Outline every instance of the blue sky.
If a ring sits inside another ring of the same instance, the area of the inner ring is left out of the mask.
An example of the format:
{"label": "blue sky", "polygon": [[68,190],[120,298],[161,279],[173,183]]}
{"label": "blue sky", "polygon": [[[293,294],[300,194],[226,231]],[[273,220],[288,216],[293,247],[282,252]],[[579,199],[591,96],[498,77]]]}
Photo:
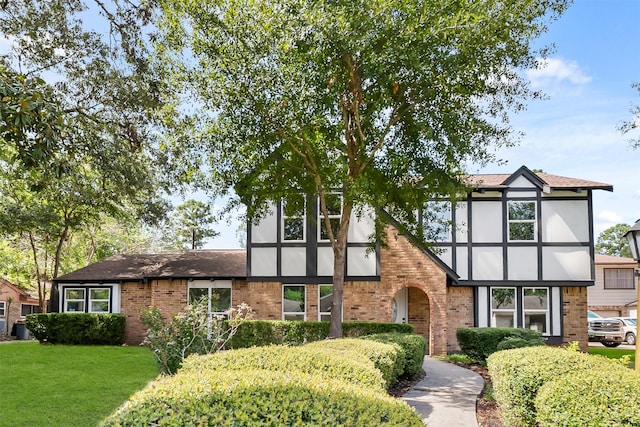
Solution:
{"label": "blue sky", "polygon": [[[523,165],[553,174],[602,182],[613,185],[614,192],[594,191],[594,231],[596,236],[608,227],[620,223],[633,224],[640,216],[640,149],[632,149],[627,136],[623,135],[617,129],[621,122],[631,120],[630,108],[640,103],[640,94],[630,86],[640,80],[640,0],[577,0],[560,19],[550,24],[550,30],[536,42],[537,46],[555,44],[555,52],[551,54],[546,69],[527,73],[534,87],[543,90],[548,96],[548,100],[531,102],[527,110],[512,117],[513,128],[524,133],[520,146],[503,150],[498,155],[508,163],[504,165],[490,165],[482,169],[468,170],[473,173],[512,173]],[[221,236],[211,241],[208,246],[214,248],[239,247],[236,235],[237,224],[221,224]]]}

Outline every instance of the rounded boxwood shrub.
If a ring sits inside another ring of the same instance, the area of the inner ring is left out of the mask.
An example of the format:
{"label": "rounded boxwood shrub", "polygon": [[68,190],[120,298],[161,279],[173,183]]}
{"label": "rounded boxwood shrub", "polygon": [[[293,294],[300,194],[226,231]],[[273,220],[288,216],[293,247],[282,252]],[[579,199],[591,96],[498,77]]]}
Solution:
{"label": "rounded boxwood shrub", "polygon": [[615,365],[593,371],[584,371],[574,372],[560,377],[547,383],[541,387],[535,400],[538,426],[640,426],[640,375],[621,365]]}
{"label": "rounded boxwood shrub", "polygon": [[325,349],[335,354],[342,354],[348,358],[353,351],[365,356],[373,362],[375,367],[382,373],[387,388],[396,383],[398,379],[403,373],[405,364],[404,355],[398,345],[387,344],[379,342],[353,338],[343,338],[339,339],[331,339],[310,343],[303,346],[316,351]]}
{"label": "rounded boxwood shrub", "polygon": [[200,356],[191,356],[186,359],[181,371],[225,370],[264,369],[283,372],[298,371],[330,378],[340,379],[350,383],[364,386],[385,392],[385,383],[382,374],[366,356],[352,351],[347,351],[341,354],[336,354],[329,349],[312,349],[304,347],[270,346],[224,351],[215,354]]}
{"label": "rounded boxwood shrub", "polygon": [[460,328],[456,330],[456,337],[462,352],[468,356],[482,363],[492,354],[498,350],[498,345],[506,339],[518,338],[530,341],[543,340],[540,332],[524,328],[513,328],[479,327],[477,328]]}
{"label": "rounded boxwood shrub", "polygon": [[404,402],[377,391],[369,390],[340,381],[293,371],[288,373],[260,370],[211,370],[198,372],[192,371],[182,371],[171,377],[163,377],[151,383],[143,390],[135,394],[120,408],[103,422],[103,426],[155,425],[162,426],[281,426],[285,425],[332,426],[341,425],[358,427],[381,426],[425,427],[419,415]]}
{"label": "rounded boxwood shrub", "polygon": [[495,398],[500,407],[503,418],[506,425],[521,426],[536,426],[536,411],[534,400],[540,388],[547,382],[569,373],[584,371],[598,371],[618,364],[605,358],[554,347],[539,346],[506,350],[492,354],[487,361],[489,372],[491,376]]}
{"label": "rounded boxwood shrub", "polygon": [[363,337],[361,338],[389,344],[398,345],[404,354],[405,361],[402,376],[412,378],[421,372],[426,351],[426,340],[424,336],[414,334],[396,333],[385,333],[383,334],[376,334]]}
{"label": "rounded boxwood shrub", "polygon": [[527,339],[516,337],[508,337],[501,341],[497,346],[497,351],[519,348],[538,346],[542,346],[546,344],[541,338],[537,339]]}

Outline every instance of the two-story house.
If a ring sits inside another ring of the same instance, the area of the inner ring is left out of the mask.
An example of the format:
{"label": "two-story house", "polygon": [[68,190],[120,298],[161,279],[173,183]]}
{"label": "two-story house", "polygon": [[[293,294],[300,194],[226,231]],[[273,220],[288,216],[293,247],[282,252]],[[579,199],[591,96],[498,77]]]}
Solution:
{"label": "two-story house", "polygon": [[588,309],[604,317],[637,317],[637,287],[640,280],[637,269],[638,265],[634,259],[600,254],[595,254],[595,279],[594,286],[588,289]]}
{"label": "two-story house", "polygon": [[[523,166],[513,174],[469,176],[472,191],[454,205],[441,205],[436,218],[425,214],[440,226],[434,246],[425,248],[413,235],[400,233],[392,218],[386,230],[388,244],[371,249],[368,239],[374,228],[373,216],[352,217],[348,238],[342,320],[407,322],[428,339],[430,355],[458,350],[455,334],[457,328],[479,326],[514,326],[540,330],[551,345],[577,341],[586,349],[587,286],[594,284],[592,191],[598,189],[613,190],[608,184],[533,172]],[[304,203],[294,203],[300,209],[286,209],[285,202],[273,204],[269,213],[256,224],[249,224],[246,253],[233,252],[234,268],[225,269],[219,254],[229,257],[228,251],[201,251],[181,255],[182,262],[189,263],[190,257],[209,258],[213,270],[204,261],[190,269],[178,267],[179,257],[172,261],[175,268],[165,268],[158,259],[127,267],[126,260],[114,269],[100,268],[106,260],[57,279],[54,307],[61,311],[77,310],[92,311],[91,289],[109,288],[113,303],[102,308],[127,315],[128,341],[138,341],[142,333],[139,318],[140,306],[156,305],[169,316],[186,304],[192,294],[215,296],[212,300],[225,301],[226,307],[212,307],[213,312],[244,302],[254,309],[256,318],[317,321],[329,319],[332,293],[333,255],[315,198],[306,196]],[[337,221],[340,216],[340,194],[332,194],[328,201],[329,214]],[[69,305],[76,296],[81,305]],[[79,295],[75,290],[88,289]]]}

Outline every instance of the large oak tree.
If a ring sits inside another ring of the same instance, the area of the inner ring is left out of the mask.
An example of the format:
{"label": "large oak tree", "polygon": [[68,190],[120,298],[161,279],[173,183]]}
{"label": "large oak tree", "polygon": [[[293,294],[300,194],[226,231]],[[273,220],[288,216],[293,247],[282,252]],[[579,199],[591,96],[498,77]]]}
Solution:
{"label": "large oak tree", "polygon": [[[191,0],[160,1],[163,10],[162,33],[157,56],[165,67],[173,88],[182,89],[191,106],[181,109],[184,126],[164,142],[167,152],[175,156],[189,180],[199,175],[221,194],[233,188],[232,203],[246,203],[250,220],[261,216],[269,202],[285,199],[300,191],[317,196],[334,254],[333,299],[330,336],[342,336],[341,320],[347,232],[352,214],[360,214],[368,207],[386,210],[402,224],[416,227],[416,214],[432,197],[458,194],[466,188],[461,178],[469,161],[479,165],[495,160],[495,149],[516,142],[518,136],[509,126],[508,113],[522,109],[526,100],[536,96],[519,71],[539,66],[538,58],[547,52],[534,50],[530,44],[567,8],[566,0],[349,0],[318,1],[300,0],[222,0],[207,2]],[[339,225],[328,221],[327,194],[337,190],[343,195]],[[386,216],[378,215],[378,239]]]}

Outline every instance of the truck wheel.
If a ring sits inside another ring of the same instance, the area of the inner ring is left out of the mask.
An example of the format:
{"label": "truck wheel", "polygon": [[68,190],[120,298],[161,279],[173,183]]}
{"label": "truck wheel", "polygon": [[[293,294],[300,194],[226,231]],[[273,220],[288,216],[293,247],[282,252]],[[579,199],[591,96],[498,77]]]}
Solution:
{"label": "truck wheel", "polygon": [[635,345],[636,343],[636,336],[632,332],[628,332],[626,336],[626,342],[630,345]]}
{"label": "truck wheel", "polygon": [[602,344],[606,347],[618,347],[620,344],[620,342],[602,342]]}

